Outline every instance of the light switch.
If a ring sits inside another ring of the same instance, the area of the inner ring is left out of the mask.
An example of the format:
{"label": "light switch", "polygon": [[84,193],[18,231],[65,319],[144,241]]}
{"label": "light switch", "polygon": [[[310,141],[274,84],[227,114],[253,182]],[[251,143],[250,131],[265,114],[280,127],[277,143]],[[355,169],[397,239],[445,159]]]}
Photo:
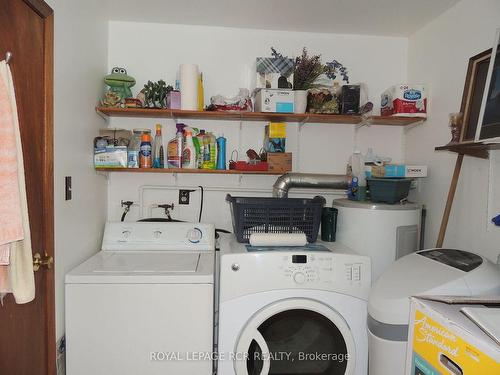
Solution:
{"label": "light switch", "polygon": [[65,200],[68,201],[72,199],[72,177],[70,176],[66,176],[65,179]]}

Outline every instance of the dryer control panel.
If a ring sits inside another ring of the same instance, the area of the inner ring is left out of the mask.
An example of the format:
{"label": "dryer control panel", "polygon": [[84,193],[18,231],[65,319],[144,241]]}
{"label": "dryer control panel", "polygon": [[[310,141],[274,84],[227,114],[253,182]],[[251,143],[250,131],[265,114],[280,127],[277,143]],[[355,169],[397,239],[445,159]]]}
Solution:
{"label": "dryer control panel", "polygon": [[[330,283],[335,277],[342,276],[344,279],[352,284],[361,282],[363,277],[363,263],[349,262],[344,264],[344,271],[340,275],[334,274],[334,258],[331,254],[294,254],[283,256],[283,265],[278,267],[283,273],[285,277],[291,279],[296,284]],[[335,272],[339,272],[338,268]]]}
{"label": "dryer control panel", "polygon": [[366,298],[371,284],[370,261],[369,257],[351,254],[340,254],[329,251],[313,252],[298,252],[262,251],[262,252],[223,254],[221,258],[221,290],[227,297],[231,295],[243,295],[249,293],[255,293],[281,289],[303,289],[333,291]]}

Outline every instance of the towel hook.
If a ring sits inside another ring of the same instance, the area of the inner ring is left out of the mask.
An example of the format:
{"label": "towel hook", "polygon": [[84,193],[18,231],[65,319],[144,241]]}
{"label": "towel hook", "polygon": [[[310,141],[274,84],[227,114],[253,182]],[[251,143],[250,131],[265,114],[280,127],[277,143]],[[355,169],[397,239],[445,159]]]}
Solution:
{"label": "towel hook", "polygon": [[5,56],[5,60],[7,64],[9,64],[11,59],[12,59],[12,53],[9,51],[7,51]]}

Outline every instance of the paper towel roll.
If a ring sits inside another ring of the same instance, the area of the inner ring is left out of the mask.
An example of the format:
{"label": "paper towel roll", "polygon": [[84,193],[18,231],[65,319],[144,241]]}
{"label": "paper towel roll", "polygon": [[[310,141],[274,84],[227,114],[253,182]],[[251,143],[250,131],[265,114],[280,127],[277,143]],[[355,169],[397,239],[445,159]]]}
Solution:
{"label": "paper towel roll", "polygon": [[179,74],[180,80],[181,102],[181,109],[186,110],[198,110],[198,82],[199,74],[198,65],[194,64],[180,64],[180,70]]}
{"label": "paper towel roll", "polygon": [[302,233],[254,233],[250,235],[249,241],[252,246],[303,246],[307,244],[306,234]]}

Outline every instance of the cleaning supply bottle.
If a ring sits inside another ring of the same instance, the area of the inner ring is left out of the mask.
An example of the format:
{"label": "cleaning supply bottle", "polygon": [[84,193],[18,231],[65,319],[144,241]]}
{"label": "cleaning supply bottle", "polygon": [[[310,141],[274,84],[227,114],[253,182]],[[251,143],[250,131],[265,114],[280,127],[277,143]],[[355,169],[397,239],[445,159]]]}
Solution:
{"label": "cleaning supply bottle", "polygon": [[196,150],[194,146],[192,134],[191,130],[185,130],[185,139],[182,157],[182,168],[192,169],[196,169]]}
{"label": "cleaning supply bottle", "polygon": [[181,123],[176,124],[177,129],[176,135],[173,139],[168,142],[167,151],[167,162],[168,168],[182,168],[182,158],[184,139],[183,134],[183,130],[186,125]]}
{"label": "cleaning supply bottle", "polygon": [[200,73],[198,79],[198,109],[199,111],[203,111],[204,109],[204,94],[203,81],[203,77],[202,73]]}
{"label": "cleaning supply bottle", "polygon": [[217,138],[217,158],[216,169],[221,170],[225,170],[226,168],[226,138],[223,136],[221,136]]}
{"label": "cleaning supply bottle", "polygon": [[204,141],[205,130],[201,129],[196,137],[198,141],[199,147],[199,153],[197,156],[197,163],[199,169],[203,168],[204,154],[205,147],[204,146]]}
{"label": "cleaning supply bottle", "polygon": [[365,164],[363,156],[359,150],[356,150],[351,157],[350,162],[352,170],[352,176],[357,179],[357,190],[355,194],[355,200],[364,201],[366,198],[366,189],[367,185],[366,180]]}
{"label": "cleaning supply bottle", "polygon": [[151,139],[150,135],[146,134],[141,135],[140,155],[139,160],[139,164],[140,168],[151,168],[152,166],[152,152]]}
{"label": "cleaning supply bottle", "polygon": [[216,169],[217,159],[217,141],[215,136],[213,133],[209,133],[209,151],[210,149],[209,156],[210,154],[209,159],[208,169]]}
{"label": "cleaning supply bottle", "polygon": [[164,168],[164,152],[162,136],[162,128],[161,124],[156,124],[156,131],[154,140],[153,155],[153,168]]}
{"label": "cleaning supply bottle", "polygon": [[210,134],[206,132],[203,136],[203,159],[202,168],[205,169],[211,169],[210,166]]}
{"label": "cleaning supply bottle", "polygon": [[192,128],[192,138],[195,150],[195,167],[196,169],[200,168],[200,162],[199,164],[200,156],[199,158],[201,148],[200,147],[199,138],[196,136],[199,134],[199,130],[196,128]]}

